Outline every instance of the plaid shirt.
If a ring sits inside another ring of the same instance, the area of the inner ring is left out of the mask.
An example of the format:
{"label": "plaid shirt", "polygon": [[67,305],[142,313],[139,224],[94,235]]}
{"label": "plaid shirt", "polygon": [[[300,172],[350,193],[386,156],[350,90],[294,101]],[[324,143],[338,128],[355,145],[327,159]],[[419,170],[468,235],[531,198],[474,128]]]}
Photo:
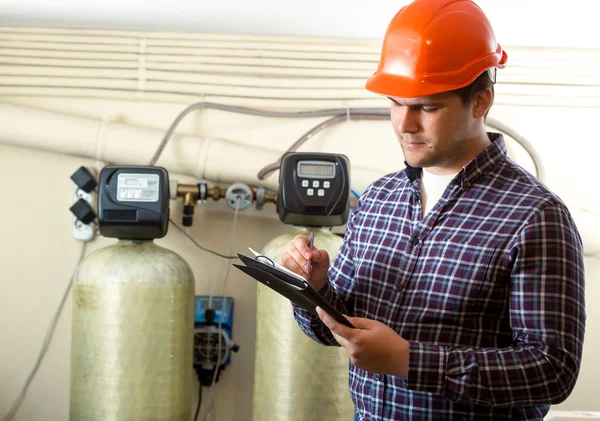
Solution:
{"label": "plaid shirt", "polygon": [[[443,420],[542,419],[551,404],[563,401],[573,389],[580,365],[585,324],[583,259],[581,239],[565,205],[541,183],[509,159],[501,135],[489,134],[492,144],[472,161],[452,180],[433,209],[423,218],[419,191],[420,169],[411,167],[383,177],[372,184],[351,213],[343,245],[329,270],[329,281],[321,293],[342,312],[353,316],[377,320],[392,328],[409,343],[409,372],[406,380],[389,375],[364,371],[350,364],[350,390],[359,420]],[[330,332],[317,318],[294,306],[296,319],[306,334],[325,345],[337,345]]]}

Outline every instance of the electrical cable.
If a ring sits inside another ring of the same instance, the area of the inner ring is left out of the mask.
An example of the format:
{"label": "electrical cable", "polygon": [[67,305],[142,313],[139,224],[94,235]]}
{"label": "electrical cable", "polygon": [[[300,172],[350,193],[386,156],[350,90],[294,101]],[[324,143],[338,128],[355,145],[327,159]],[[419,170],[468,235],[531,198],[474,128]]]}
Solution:
{"label": "electrical cable", "polygon": [[215,255],[222,258],[227,259],[238,259],[238,256],[228,256],[206,248],[202,246],[189,234],[182,228],[175,223],[170,217],[169,220],[173,226],[179,230],[182,233],[189,239],[199,248],[202,250]]}
{"label": "electrical cable", "polygon": [[194,417],[194,421],[197,421],[198,419],[199,412],[201,407],[202,397],[202,384],[199,380],[199,393],[197,406]]}
{"label": "electrical cable", "polygon": [[[284,152],[284,154],[295,151],[308,140],[313,136],[323,130],[333,125],[349,121],[348,115],[353,115],[352,120],[389,120],[390,118],[389,109],[373,109],[376,110],[387,110],[387,114],[358,113],[339,115],[331,118],[319,124],[311,129],[302,136]],[[257,176],[259,180],[263,180],[269,176],[273,172],[281,167],[281,158],[276,161],[266,166],[260,170]]]}
{"label": "electrical cable", "polygon": [[49,346],[56,324],[69,292],[72,286],[75,274],[85,254],[86,246],[86,242],[82,242],[80,253],[74,270],[60,300],[59,304],[52,317],[49,325],[46,331],[42,345],[36,361],[33,367],[29,373],[17,397],[7,413],[2,417],[1,421],[8,421],[12,419],[17,411],[34,376]]}
{"label": "electrical cable", "polygon": [[[218,345],[217,360],[215,370],[211,384],[210,396],[209,400],[210,402],[202,421],[206,421],[208,415],[214,407],[214,389],[216,385],[216,380],[221,362],[222,330],[222,324],[224,317],[222,316],[219,321],[218,328]],[[237,228],[237,222],[241,197],[242,196],[236,196],[236,205],[232,229],[230,248],[230,253],[232,253],[235,245],[235,235]],[[227,262],[225,277],[223,285],[222,294],[224,306],[222,310],[222,314],[227,314],[226,289],[228,281],[231,264]]]}
{"label": "electrical cable", "polygon": [[[312,128],[294,143],[284,154],[295,151],[310,138],[319,132],[333,125],[350,120],[349,116],[353,115],[353,120],[386,120],[390,118],[389,109],[387,114],[361,113],[349,114],[346,116],[339,115],[329,119]],[[491,118],[487,118],[485,124],[492,128],[500,131],[510,136],[525,149],[530,156],[534,164],[536,172],[536,178],[543,181],[545,176],[540,158],[533,147],[527,140],[527,139],[505,124],[497,120]],[[281,167],[281,157],[279,160],[269,164],[259,171],[257,178],[262,181],[272,173]],[[375,110],[385,110],[383,109],[372,109]]]}
{"label": "electrical cable", "polygon": [[358,199],[360,198],[360,194],[354,189],[351,189],[351,193]]}
{"label": "electrical cable", "polygon": [[162,140],[150,161],[149,165],[153,167],[158,160],[177,126],[186,115],[193,111],[201,109],[214,109],[242,114],[265,117],[288,118],[305,118],[331,116],[343,116],[342,122],[347,120],[349,116],[367,115],[376,116],[389,116],[390,111],[386,108],[344,108],[313,111],[303,111],[285,112],[260,110],[251,108],[231,106],[204,101],[192,104],[185,108],[175,119],[165,134]]}
{"label": "electrical cable", "polygon": [[485,122],[485,124],[492,128],[500,131],[508,135],[521,145],[530,156],[535,167],[536,175],[535,177],[544,182],[545,176],[543,165],[541,159],[531,144],[527,140],[526,138],[507,125],[495,119],[488,117]]}
{"label": "electrical cable", "polygon": [[[315,134],[334,124],[352,120],[385,120],[390,118],[390,108],[342,108],[313,111],[302,111],[288,112],[268,111],[245,107],[240,107],[202,101],[190,105],[179,114],[170,126],[150,161],[150,166],[155,165],[180,121],[190,112],[201,109],[215,109],[230,112],[263,117],[290,118],[304,118],[334,116],[310,130],[292,145],[287,152],[294,151],[307,140]],[[486,123],[489,127],[499,130],[510,136],[525,149],[532,159],[536,170],[536,177],[543,181],[544,175],[541,160],[530,143],[521,135],[503,123],[491,118],[487,118]],[[258,178],[262,180],[281,166],[279,160],[264,167],[258,174]]]}
{"label": "electrical cable", "polygon": [[218,279],[220,279],[221,273],[222,270],[221,265],[218,265],[217,273],[216,273],[212,283],[211,282],[211,287],[209,293],[209,297],[208,308],[212,308],[212,302],[214,295],[214,290],[216,286]]}

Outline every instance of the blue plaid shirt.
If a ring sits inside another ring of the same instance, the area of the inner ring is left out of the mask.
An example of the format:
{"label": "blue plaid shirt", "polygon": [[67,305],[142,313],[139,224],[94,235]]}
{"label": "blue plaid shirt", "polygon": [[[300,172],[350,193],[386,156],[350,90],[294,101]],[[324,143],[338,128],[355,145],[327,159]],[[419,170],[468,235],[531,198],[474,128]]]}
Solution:
{"label": "blue plaid shirt", "polygon": [[[543,419],[551,404],[563,401],[573,389],[580,365],[585,323],[583,257],[581,240],[565,204],[541,183],[509,159],[501,135],[489,134],[492,144],[467,165],[450,183],[433,209],[423,219],[420,197],[420,169],[411,167],[383,177],[370,186],[351,213],[343,245],[329,270],[329,283],[320,292],[341,311],[352,316],[377,320],[392,328],[409,343],[409,372],[406,380],[382,373],[367,372],[350,364],[349,386],[359,420],[441,420]],[[337,345],[330,331],[316,318],[294,306],[295,317],[306,334],[325,345]]]}

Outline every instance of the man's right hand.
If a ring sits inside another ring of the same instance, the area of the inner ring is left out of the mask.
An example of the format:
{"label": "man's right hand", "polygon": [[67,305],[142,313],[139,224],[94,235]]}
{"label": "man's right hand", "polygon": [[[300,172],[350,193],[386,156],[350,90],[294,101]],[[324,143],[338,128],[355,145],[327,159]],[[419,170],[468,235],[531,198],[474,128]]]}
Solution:
{"label": "man's right hand", "polygon": [[[314,243],[312,252],[309,247],[309,241],[308,236],[298,235],[284,247],[280,259],[280,264],[294,272],[302,276],[318,291],[324,287],[327,281],[327,273],[330,261],[327,251],[318,249]],[[311,268],[310,273],[307,269],[307,265],[308,259],[311,259]]]}

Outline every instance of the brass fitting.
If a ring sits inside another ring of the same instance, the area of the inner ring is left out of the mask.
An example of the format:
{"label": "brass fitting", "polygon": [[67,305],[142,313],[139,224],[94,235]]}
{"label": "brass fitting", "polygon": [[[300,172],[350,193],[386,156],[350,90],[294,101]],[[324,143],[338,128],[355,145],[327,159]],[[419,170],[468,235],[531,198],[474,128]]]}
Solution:
{"label": "brass fitting", "polygon": [[[177,197],[183,198],[184,206],[195,206],[196,202],[210,197],[211,198],[216,201],[226,197],[227,189],[216,186],[206,188],[206,198],[200,198],[199,186],[196,184],[177,184]],[[263,201],[268,202],[276,203],[277,199],[277,192],[265,192]],[[253,199],[256,200],[256,189],[253,188]]]}
{"label": "brass fitting", "polygon": [[265,194],[265,198],[264,196],[265,202],[277,203],[277,192],[268,192],[266,193]]}
{"label": "brass fitting", "polygon": [[226,193],[226,189],[222,189],[218,186],[216,186],[211,188],[207,188],[207,198],[211,197],[216,201],[220,199],[225,197]]}

